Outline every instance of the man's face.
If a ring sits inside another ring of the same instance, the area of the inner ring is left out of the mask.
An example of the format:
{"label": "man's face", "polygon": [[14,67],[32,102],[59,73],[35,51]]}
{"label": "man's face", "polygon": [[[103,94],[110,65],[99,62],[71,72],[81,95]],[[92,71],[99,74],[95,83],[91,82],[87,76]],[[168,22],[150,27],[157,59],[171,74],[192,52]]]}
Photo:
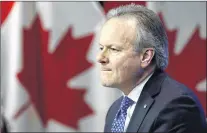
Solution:
{"label": "man's face", "polygon": [[139,53],[135,52],[133,44],[135,40],[136,36],[136,23],[133,19],[128,20],[123,18],[112,18],[106,22],[102,28],[100,38],[100,51],[97,57],[98,62],[100,63],[101,71],[100,70],[101,77],[101,81],[104,86],[111,87],[119,88],[122,87],[128,87],[132,85],[136,82],[140,68],[140,58]]}

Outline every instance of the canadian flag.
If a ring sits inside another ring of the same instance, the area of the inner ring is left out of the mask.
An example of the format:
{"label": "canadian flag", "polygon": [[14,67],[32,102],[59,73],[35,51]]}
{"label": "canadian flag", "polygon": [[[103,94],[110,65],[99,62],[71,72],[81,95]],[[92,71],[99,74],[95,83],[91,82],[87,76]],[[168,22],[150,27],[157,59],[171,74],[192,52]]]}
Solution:
{"label": "canadian flag", "polygon": [[[102,7],[99,2],[1,2],[1,80],[2,102],[4,110],[4,115],[9,125],[9,131],[16,132],[30,132],[34,131],[47,132],[55,131],[60,132],[80,131],[89,132],[102,132],[103,130],[106,113],[109,107],[116,98],[120,96],[120,92],[115,89],[102,87],[100,83],[98,69],[95,56],[98,50],[98,44],[99,32],[101,25],[105,20],[105,12],[111,8],[123,4],[127,4],[131,2],[104,2]],[[206,34],[206,17],[205,13],[206,7],[205,3],[201,2],[135,2],[138,4],[142,4],[153,10],[160,15],[166,28],[168,34],[170,55],[169,66],[167,70],[173,77],[189,86],[198,96],[204,108],[206,108]]]}
{"label": "canadian flag", "polygon": [[95,131],[103,131],[105,115],[108,108],[115,98],[119,95],[116,91],[112,91],[101,86],[98,77],[99,77],[95,58],[98,47],[97,42],[98,36],[97,32],[104,21],[105,15],[99,2],[12,2],[14,3],[1,2],[2,10],[1,33],[1,72],[1,84],[3,100],[4,114],[9,125],[10,131],[20,132],[43,131]]}

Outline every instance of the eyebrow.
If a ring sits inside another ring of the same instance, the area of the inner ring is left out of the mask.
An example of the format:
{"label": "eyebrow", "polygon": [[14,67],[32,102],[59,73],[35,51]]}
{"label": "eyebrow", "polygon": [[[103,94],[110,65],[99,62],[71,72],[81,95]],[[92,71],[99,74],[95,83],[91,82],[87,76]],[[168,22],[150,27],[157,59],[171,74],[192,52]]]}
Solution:
{"label": "eyebrow", "polygon": [[[115,46],[112,44],[108,44],[110,45],[104,45],[107,47],[113,47],[113,46],[117,48],[121,48],[120,49],[123,47],[119,46]],[[99,43],[100,46],[105,46],[103,45]]]}

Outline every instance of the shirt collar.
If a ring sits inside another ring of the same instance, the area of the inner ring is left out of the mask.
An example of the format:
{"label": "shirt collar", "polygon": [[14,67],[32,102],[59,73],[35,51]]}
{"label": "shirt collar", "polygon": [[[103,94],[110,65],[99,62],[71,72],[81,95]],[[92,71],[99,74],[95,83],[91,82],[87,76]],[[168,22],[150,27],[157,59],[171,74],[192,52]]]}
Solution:
{"label": "shirt collar", "polygon": [[[136,103],[137,102],[142,91],[144,86],[149,79],[153,74],[154,73],[151,74],[146,78],[132,90],[128,95],[128,97],[134,101]],[[123,96],[127,96],[123,93],[122,92]]]}

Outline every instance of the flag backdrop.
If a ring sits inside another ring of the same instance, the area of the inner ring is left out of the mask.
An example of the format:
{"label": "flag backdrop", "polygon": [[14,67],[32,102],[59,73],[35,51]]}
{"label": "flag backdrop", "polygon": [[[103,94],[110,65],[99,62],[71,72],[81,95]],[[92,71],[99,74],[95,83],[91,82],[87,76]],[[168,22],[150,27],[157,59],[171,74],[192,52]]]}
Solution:
{"label": "flag backdrop", "polygon": [[[130,3],[128,2],[1,2],[1,90],[2,102],[4,109],[4,114],[9,124],[10,131],[43,131],[47,132],[52,131],[86,131],[103,131],[105,116],[109,107],[115,99],[121,95],[118,90],[101,86],[99,79],[98,67],[96,61],[96,55],[98,51],[98,44],[99,32],[101,25],[105,20],[105,13],[110,9],[119,5]],[[168,72],[171,76],[184,83],[192,89],[199,98],[206,113],[206,6],[205,2],[135,2],[135,3],[144,5],[156,12],[162,20],[167,31],[169,42],[169,52],[170,52]]]}

